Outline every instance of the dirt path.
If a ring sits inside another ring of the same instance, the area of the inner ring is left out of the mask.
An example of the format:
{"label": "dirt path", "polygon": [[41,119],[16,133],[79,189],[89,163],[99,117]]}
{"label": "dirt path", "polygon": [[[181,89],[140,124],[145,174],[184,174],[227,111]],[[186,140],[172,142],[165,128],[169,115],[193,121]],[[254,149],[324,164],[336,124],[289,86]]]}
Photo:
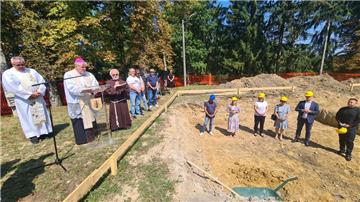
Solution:
{"label": "dirt path", "polygon": [[[288,201],[355,201],[360,200],[360,168],[359,164],[360,148],[359,138],[356,139],[352,162],[348,162],[341,156],[336,154],[338,147],[338,139],[334,128],[316,122],[313,128],[312,143],[309,148],[300,143],[292,143],[289,139],[293,137],[296,123],[296,113],[292,112],[290,116],[290,129],[284,141],[280,142],[273,138],[272,128],[272,121],[268,118],[265,125],[266,133],[265,137],[253,137],[252,132],[253,119],[252,106],[253,98],[241,98],[239,103],[243,111],[240,115],[241,132],[234,138],[228,136],[226,131],[227,123],[225,108],[227,102],[225,98],[218,99],[220,111],[216,118],[214,136],[207,135],[200,137],[198,128],[203,121],[202,103],[205,97],[184,97],[175,102],[168,113],[169,119],[168,125],[162,130],[167,135],[164,142],[158,150],[163,158],[167,159],[174,176],[178,176],[179,183],[177,189],[176,200],[183,201],[211,201],[228,200],[222,192],[218,193],[218,186],[193,174],[184,163],[184,159],[189,159],[208,170],[230,187],[241,186],[274,187],[289,176],[298,176],[299,180],[289,184],[281,191],[282,197]],[[289,104],[293,110],[297,101],[291,100]],[[269,97],[268,101],[272,109],[275,103]]]}

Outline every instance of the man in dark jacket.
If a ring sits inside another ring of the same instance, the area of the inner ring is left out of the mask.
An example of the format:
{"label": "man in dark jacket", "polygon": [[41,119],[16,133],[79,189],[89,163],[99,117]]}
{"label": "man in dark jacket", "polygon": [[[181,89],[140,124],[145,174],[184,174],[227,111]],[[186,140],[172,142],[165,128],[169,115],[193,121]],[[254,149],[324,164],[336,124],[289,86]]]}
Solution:
{"label": "man in dark jacket", "polygon": [[301,134],[302,129],[305,124],[306,128],[305,143],[304,141],[305,146],[309,146],[310,142],[311,130],[316,117],[319,113],[320,112],[319,107],[319,106],[316,102],[312,101],[313,95],[314,95],[312,91],[307,91],[305,94],[306,100],[302,101],[300,101],[295,109],[295,111],[299,112],[297,120],[297,128],[295,137],[293,141],[294,142],[298,142]]}
{"label": "man in dark jacket", "polygon": [[354,146],[354,142],[356,135],[357,128],[360,122],[360,108],[356,107],[358,100],[355,98],[350,98],[348,101],[348,105],[347,107],[343,107],[337,112],[336,117],[337,122],[338,120],[339,128],[342,127],[347,128],[347,132],[344,134],[339,134],[339,141],[340,149],[339,154],[341,155],[345,154],[345,157],[347,161],[351,161],[352,156],[351,155]]}

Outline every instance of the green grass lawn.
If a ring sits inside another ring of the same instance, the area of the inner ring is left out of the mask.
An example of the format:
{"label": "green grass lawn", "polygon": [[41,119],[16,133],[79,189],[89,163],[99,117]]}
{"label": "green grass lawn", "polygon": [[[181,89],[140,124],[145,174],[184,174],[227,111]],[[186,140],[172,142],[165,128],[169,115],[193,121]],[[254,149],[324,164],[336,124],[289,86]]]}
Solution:
{"label": "green grass lawn", "polygon": [[[27,140],[23,134],[17,117],[1,117],[1,199],[4,201],[16,201],[22,199],[33,201],[61,201],[79,185],[90,173],[101,165],[130,135],[135,130],[152,114],[147,112],[144,117],[140,117],[134,121],[131,129],[113,132],[113,143],[109,144],[108,137],[105,132],[95,141],[86,145],[75,145],[73,132],[70,120],[68,116],[66,107],[57,107],[53,109],[53,116],[59,153],[60,157],[70,156],[62,162],[68,171],[66,172],[60,167],[56,165],[33,169],[37,167],[53,162],[55,158],[52,139],[46,140],[37,145],[33,145]],[[97,122],[104,127],[105,123],[105,115],[101,113]],[[126,162],[120,161],[120,171],[126,168]],[[159,104],[165,102],[169,96],[168,95],[159,99]],[[105,192],[112,192],[111,187],[105,189]],[[144,164],[144,173],[148,168]],[[155,164],[161,162],[154,161]],[[140,147],[137,143],[136,147]],[[157,140],[151,140],[156,142]]]}
{"label": "green grass lawn", "polygon": [[[161,130],[166,119],[162,117],[156,120],[155,122],[135,144],[129,152],[118,164],[119,171],[116,176],[111,176],[109,175],[103,178],[98,184],[83,200],[89,202],[116,200],[116,195],[121,196],[124,191],[123,187],[128,187],[136,193],[137,197],[135,200],[142,201],[171,201],[175,190],[175,181],[169,179],[169,170],[167,165],[159,158],[153,157],[147,162],[140,162],[134,163],[132,159],[137,159],[146,154],[153,147],[161,142],[163,138],[162,134],[157,132],[157,131]],[[123,200],[130,201],[135,199],[128,198],[124,199],[122,198],[117,200]]]}

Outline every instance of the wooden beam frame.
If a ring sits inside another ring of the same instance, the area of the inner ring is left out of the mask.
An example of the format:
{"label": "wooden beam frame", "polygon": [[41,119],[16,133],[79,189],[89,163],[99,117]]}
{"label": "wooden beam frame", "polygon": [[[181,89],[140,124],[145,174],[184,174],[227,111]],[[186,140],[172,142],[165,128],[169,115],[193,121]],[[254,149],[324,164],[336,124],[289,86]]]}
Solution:
{"label": "wooden beam frame", "polygon": [[354,87],[356,87],[360,86],[360,83],[351,83],[350,86],[350,91],[352,92]]}
{"label": "wooden beam frame", "polygon": [[238,95],[242,92],[251,91],[278,90],[290,90],[294,92],[295,86],[289,86],[287,87],[270,87],[248,88],[237,88],[217,89],[195,90],[181,90],[176,92],[161,106],[137,129],[130,136],[99,168],[94,170],[83,182],[76,187],[74,191],[69,194],[64,200],[64,202],[76,202],[82,199],[91,189],[98,181],[102,176],[111,170],[111,175],[118,175],[118,169],[117,164],[134,144],[162,113],[168,109],[168,108],[174,101],[178,96],[185,95],[204,94],[209,93],[228,94],[232,93]]}

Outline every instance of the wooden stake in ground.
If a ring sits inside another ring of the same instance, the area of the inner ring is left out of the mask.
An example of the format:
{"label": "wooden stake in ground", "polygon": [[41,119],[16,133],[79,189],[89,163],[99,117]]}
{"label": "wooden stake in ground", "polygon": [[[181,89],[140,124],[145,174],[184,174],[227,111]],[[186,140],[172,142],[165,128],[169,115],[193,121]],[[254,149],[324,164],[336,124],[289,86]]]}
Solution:
{"label": "wooden stake in ground", "polygon": [[240,198],[238,199],[243,199],[239,194],[229,187],[227,186],[216,178],[211,175],[207,172],[202,169],[193,163],[189,161],[186,161],[189,165],[196,168],[205,174],[205,175],[213,180],[231,192],[234,196]]}

